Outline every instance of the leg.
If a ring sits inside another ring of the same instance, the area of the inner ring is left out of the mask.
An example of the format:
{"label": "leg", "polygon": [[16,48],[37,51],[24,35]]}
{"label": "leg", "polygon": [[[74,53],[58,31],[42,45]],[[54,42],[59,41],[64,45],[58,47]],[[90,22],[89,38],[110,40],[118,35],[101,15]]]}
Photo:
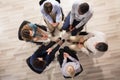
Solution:
{"label": "leg", "polygon": [[64,23],[62,27],[63,30],[68,30],[70,23],[70,11],[69,13],[65,19]]}
{"label": "leg", "polygon": [[83,30],[84,25],[83,25],[77,29],[74,29],[71,33],[72,36],[76,36],[78,32],[81,32],[79,31]]}
{"label": "leg", "polygon": [[49,55],[50,57],[50,62],[54,60],[55,56],[55,53],[59,50],[60,46],[61,45],[57,45],[52,51]]}
{"label": "leg", "polygon": [[70,49],[69,47],[65,46],[64,49],[68,54],[78,60],[78,57],[76,55],[76,51]]}
{"label": "leg", "polygon": [[65,42],[64,38],[62,41],[59,41],[58,45],[54,48],[50,54],[52,55],[53,59],[54,59],[55,54],[63,43]]}
{"label": "leg", "polygon": [[45,50],[46,50],[52,47],[53,45],[61,40],[60,36],[58,39],[54,41],[50,41],[50,43],[49,44],[45,46]]}
{"label": "leg", "polygon": [[44,18],[44,20],[47,25],[50,32],[53,32],[54,31],[54,27]]}
{"label": "leg", "polygon": [[49,44],[45,46],[45,50],[46,50],[53,46],[56,42],[54,41],[50,41],[50,43]]}
{"label": "leg", "polygon": [[63,54],[64,50],[62,49],[60,49],[59,52],[60,53],[57,57],[57,59],[60,65],[61,68],[62,66],[62,64],[64,59]]}
{"label": "leg", "polygon": [[62,22],[64,19],[64,14],[62,9],[61,7],[62,18]]}

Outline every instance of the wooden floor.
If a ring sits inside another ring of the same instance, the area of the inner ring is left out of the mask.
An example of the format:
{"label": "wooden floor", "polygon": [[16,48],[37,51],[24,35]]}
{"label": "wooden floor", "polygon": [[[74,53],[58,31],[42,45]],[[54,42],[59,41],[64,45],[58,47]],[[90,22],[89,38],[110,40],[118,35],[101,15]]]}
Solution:
{"label": "wooden floor", "polygon": [[[59,65],[58,64],[56,60],[50,64],[50,66],[41,74],[37,74],[31,71],[28,67],[25,61],[27,57],[31,56],[33,52],[39,47],[34,44],[28,43],[21,41],[18,40],[17,35],[18,29],[23,20],[27,20],[32,22],[34,23],[45,24],[40,13],[40,9],[39,4],[38,5],[39,0],[0,0],[0,80],[64,80],[64,79],[60,71]],[[94,10],[94,14],[91,20],[88,22],[87,27],[87,31],[92,31],[96,30],[101,31],[107,34],[107,37],[109,45],[109,49],[104,56],[100,57],[101,58],[94,59],[87,57],[85,54],[81,53],[78,54],[80,61],[83,66],[84,70],[80,75],[75,78],[75,80],[120,80],[120,30],[120,0],[84,0],[86,1],[90,3],[91,3],[92,9]],[[61,5],[66,16],[69,11],[74,0],[61,0]]]}

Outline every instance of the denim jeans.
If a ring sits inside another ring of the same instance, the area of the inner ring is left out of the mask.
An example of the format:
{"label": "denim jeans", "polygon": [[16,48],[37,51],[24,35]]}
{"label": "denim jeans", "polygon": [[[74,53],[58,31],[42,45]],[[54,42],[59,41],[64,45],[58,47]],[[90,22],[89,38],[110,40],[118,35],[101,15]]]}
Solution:
{"label": "denim jeans", "polygon": [[[63,30],[69,31],[70,23],[70,16],[71,12],[69,12],[62,27]],[[76,34],[82,30],[84,25],[83,25],[77,29],[75,28],[71,33],[72,36],[78,35]],[[80,23],[82,21],[78,21],[74,20],[72,26],[74,27]]]}

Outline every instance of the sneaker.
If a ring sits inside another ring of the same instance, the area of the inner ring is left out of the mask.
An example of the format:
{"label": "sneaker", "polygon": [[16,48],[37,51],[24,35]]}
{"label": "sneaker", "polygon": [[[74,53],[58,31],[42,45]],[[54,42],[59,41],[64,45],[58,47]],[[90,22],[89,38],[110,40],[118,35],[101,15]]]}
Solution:
{"label": "sneaker", "polygon": [[65,39],[63,39],[62,41],[64,44],[65,40]]}

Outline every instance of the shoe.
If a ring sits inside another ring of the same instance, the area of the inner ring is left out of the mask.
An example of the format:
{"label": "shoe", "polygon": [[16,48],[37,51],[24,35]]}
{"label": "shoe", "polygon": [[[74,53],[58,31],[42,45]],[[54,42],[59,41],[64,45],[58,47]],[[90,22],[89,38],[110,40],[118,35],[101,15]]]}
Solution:
{"label": "shoe", "polygon": [[63,39],[62,41],[64,44],[65,40],[65,39]]}
{"label": "shoe", "polygon": [[60,32],[62,32],[62,28],[61,27]]}

